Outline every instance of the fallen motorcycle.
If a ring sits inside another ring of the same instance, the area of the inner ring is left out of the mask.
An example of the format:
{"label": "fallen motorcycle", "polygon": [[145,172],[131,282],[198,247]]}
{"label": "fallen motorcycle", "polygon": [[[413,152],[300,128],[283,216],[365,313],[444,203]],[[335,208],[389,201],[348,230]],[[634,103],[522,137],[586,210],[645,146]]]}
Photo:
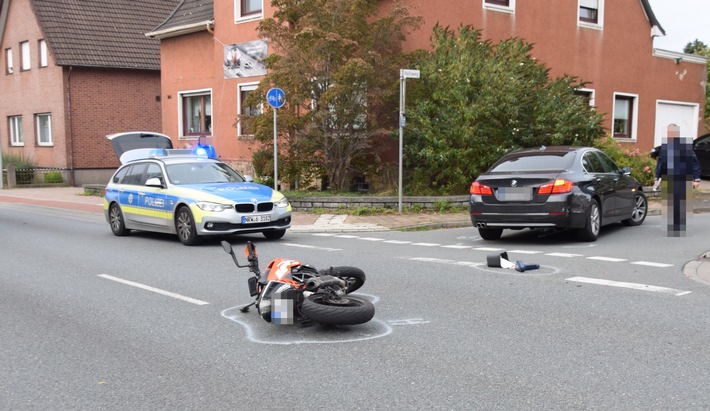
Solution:
{"label": "fallen motorcycle", "polygon": [[268,322],[281,325],[288,325],[297,322],[303,325],[314,323],[326,325],[353,325],[362,324],[371,320],[375,312],[374,305],[366,299],[349,295],[365,283],[365,273],[359,268],[343,266],[319,270],[299,261],[281,258],[274,259],[266,267],[264,273],[260,271],[256,247],[251,241],[247,242],[244,251],[247,261],[245,265],[240,264],[230,243],[222,240],[222,247],[232,258],[237,267],[248,268],[254,275],[248,279],[249,293],[256,301],[241,308],[241,312],[247,312],[251,306],[255,306],[262,318]]}

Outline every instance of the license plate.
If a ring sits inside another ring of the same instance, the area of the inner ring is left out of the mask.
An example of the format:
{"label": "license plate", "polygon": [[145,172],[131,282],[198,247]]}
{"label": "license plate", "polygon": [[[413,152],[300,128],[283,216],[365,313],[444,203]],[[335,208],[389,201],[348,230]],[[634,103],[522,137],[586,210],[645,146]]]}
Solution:
{"label": "license plate", "polygon": [[242,219],[242,224],[259,223],[270,222],[271,220],[271,216],[269,215],[256,215],[254,216],[243,216]]}
{"label": "license plate", "polygon": [[497,194],[496,196],[499,201],[530,201],[532,198],[532,189],[528,187],[501,187],[497,189]]}

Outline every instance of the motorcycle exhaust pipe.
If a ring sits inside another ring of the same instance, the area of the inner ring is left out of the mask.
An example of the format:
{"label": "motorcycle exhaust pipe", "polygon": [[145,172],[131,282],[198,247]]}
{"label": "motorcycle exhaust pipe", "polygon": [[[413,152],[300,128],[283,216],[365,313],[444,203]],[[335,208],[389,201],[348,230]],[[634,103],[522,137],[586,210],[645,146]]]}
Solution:
{"label": "motorcycle exhaust pipe", "polygon": [[346,288],[347,285],[344,280],[337,277],[327,276],[309,279],[306,283],[306,291],[314,291],[320,288],[330,286],[337,285],[341,287]]}

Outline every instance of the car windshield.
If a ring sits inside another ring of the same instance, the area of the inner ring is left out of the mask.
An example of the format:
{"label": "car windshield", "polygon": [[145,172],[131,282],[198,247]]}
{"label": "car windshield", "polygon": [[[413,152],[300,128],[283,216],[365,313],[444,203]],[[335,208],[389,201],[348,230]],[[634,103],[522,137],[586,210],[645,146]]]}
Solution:
{"label": "car windshield", "polygon": [[566,153],[552,153],[528,154],[521,156],[514,156],[506,159],[498,164],[488,172],[502,173],[519,172],[524,172],[547,171],[568,169],[572,164],[575,157],[575,152],[568,152]]}
{"label": "car windshield", "polygon": [[175,185],[198,184],[236,182],[245,182],[244,178],[224,163],[210,162],[202,162],[198,163],[186,163],[167,165],[166,169],[170,182]]}

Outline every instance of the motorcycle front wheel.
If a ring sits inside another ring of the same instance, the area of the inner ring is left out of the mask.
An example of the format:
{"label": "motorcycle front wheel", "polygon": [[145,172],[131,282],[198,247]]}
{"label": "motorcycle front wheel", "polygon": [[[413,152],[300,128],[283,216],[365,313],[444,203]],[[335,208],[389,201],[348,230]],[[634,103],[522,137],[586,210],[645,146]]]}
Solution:
{"label": "motorcycle front wheel", "polygon": [[349,295],[334,299],[321,294],[313,294],[303,300],[301,310],[302,314],[314,322],[326,325],[353,325],[362,324],[371,320],[374,316],[375,310],[374,306],[369,300]]}

